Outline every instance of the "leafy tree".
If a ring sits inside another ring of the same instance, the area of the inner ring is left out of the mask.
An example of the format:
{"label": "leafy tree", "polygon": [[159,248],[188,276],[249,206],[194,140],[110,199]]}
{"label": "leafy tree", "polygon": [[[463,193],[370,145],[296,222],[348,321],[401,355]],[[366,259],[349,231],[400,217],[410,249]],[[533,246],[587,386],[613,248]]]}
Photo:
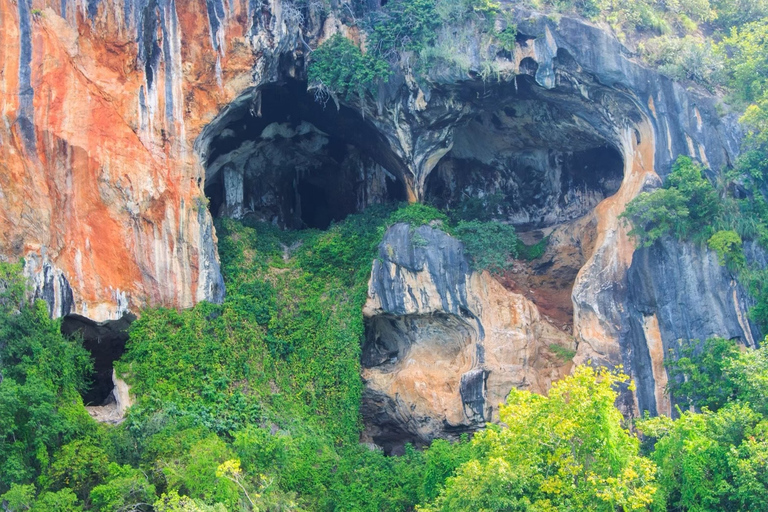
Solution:
{"label": "leafy tree", "polygon": [[619,216],[630,221],[633,227],[629,234],[636,237],[643,246],[649,246],[664,235],[672,235],[680,239],[690,239],[702,242],[710,238],[713,231],[712,225],[720,214],[722,208],[717,192],[709,180],[703,175],[702,168],[688,157],[680,156],[676,161],[671,172],[664,182],[663,188],[650,193],[645,192],[640,194],[628,204],[625,211]]}
{"label": "leafy tree", "polygon": [[142,512],[150,510],[151,505],[156,501],[155,488],[148,480],[145,474],[140,470],[127,465],[120,465],[113,462],[108,465],[108,473],[104,480],[105,483],[95,486],[90,494],[91,508],[96,511],[105,512],[119,510],[123,510],[135,512]]}
{"label": "leafy tree", "polygon": [[88,498],[92,489],[97,485],[107,476],[109,460],[104,450],[93,444],[93,439],[83,438],[71,442],[65,445],[54,455],[53,460],[45,475],[44,480],[51,489],[55,491],[67,488],[71,489],[82,500]]}
{"label": "leafy tree", "polygon": [[24,301],[24,283],[20,274],[20,266],[0,262],[0,278],[4,284],[0,288],[0,360],[2,364],[2,378],[0,382],[0,492],[8,490],[11,483],[30,483],[47,469],[52,454],[64,443],[95,430],[95,425],[84,409],[79,393],[86,389],[92,366],[89,355],[76,341],[67,339],[60,334],[58,322],[50,320],[44,303],[40,302],[30,306]]}
{"label": "leafy tree", "polygon": [[667,363],[667,370],[670,376],[669,392],[684,405],[701,409],[706,408],[716,411],[730,402],[745,403],[762,414],[768,414],[768,346],[764,345],[756,349],[740,349],[735,341],[721,338],[711,338],[700,346],[695,341],[683,344],[680,350],[680,357]]}
{"label": "leafy tree", "polygon": [[745,267],[746,261],[742,248],[742,239],[734,230],[721,230],[712,235],[708,241],[708,246],[717,253],[720,265],[726,266],[734,271]]}
{"label": "leafy tree", "polygon": [[688,222],[689,213],[684,196],[677,189],[662,189],[649,193],[644,191],[629,203],[625,211],[619,217],[631,219],[632,227],[628,235],[636,237],[642,246],[648,247],[664,236],[670,234],[681,236],[683,230],[680,228]]}
{"label": "leafy tree", "polygon": [[659,492],[672,510],[709,511],[736,510],[768,511],[768,474],[765,470],[765,455],[768,451],[768,421],[748,406],[731,403],[716,412],[705,410],[701,415],[687,410],[675,422],[665,416],[641,421],[638,427],[645,435],[655,439],[655,445],[651,457],[658,467]]}
{"label": "leafy tree", "polygon": [[227,512],[227,509],[222,504],[218,504],[211,506],[204,504],[186,496],[180,495],[174,491],[162,495],[154,502],[153,507],[155,512]]}
{"label": "leafy tree", "polygon": [[45,492],[41,493],[30,512],[82,512],[83,508],[76,495],[70,488],[64,488],[56,492]]}
{"label": "leafy tree", "polygon": [[679,349],[678,357],[669,358],[665,364],[669,377],[668,392],[678,401],[688,407],[695,407],[699,409],[706,407],[712,410],[717,410],[736,396],[735,384],[727,378],[727,368],[731,361],[738,357],[739,349],[735,342],[721,338],[711,338],[699,346],[698,340],[682,343]]}
{"label": "leafy tree", "polygon": [[505,405],[500,410],[501,428],[490,428],[476,435],[473,444],[479,456],[461,466],[433,503],[421,509],[425,511],[504,510],[626,510],[649,509],[653,503],[657,487],[654,481],[655,468],[652,462],[638,455],[639,441],[622,427],[623,416],[613,405],[617,395],[613,388],[627,378],[602,370],[595,370],[589,367],[578,367],[573,375],[553,384],[548,397],[513,389]]}
{"label": "leafy tree", "polygon": [[750,103],[762,100],[768,90],[768,19],[762,19],[747,24],[741,27],[734,27],[730,35],[723,40],[723,49],[728,53],[730,58],[726,59],[726,70],[730,79],[729,84],[739,100]]}
{"label": "leafy tree", "polygon": [[376,80],[382,80],[387,78],[390,72],[388,64],[384,61],[363,53],[354,43],[339,33],[337,33],[320,45],[311,55],[308,70],[308,78],[311,84],[316,87],[324,87],[349,99],[354,94],[362,96],[366,90],[370,90]]}
{"label": "leafy tree", "polygon": [[13,483],[6,493],[0,496],[0,503],[6,512],[20,512],[30,510],[35,500],[36,491],[34,485],[22,485]]}

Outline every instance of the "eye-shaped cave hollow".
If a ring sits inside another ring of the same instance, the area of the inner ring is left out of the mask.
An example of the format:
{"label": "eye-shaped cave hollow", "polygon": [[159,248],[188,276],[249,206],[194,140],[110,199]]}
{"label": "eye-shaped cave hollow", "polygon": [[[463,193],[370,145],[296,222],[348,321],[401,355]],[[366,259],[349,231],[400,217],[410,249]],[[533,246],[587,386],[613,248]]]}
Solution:
{"label": "eye-shaped cave hollow", "polygon": [[543,228],[571,221],[591,211],[599,202],[617,191],[623,178],[624,168],[622,154],[599,128],[600,124],[589,119],[594,114],[565,94],[550,94],[544,100],[529,77],[519,77],[515,91],[497,92],[477,114],[455,131],[452,149],[441,160],[428,177],[425,186],[426,200],[440,208],[462,212],[465,217],[479,216],[508,221],[522,231]]}
{"label": "eye-shaped cave hollow", "polygon": [[113,391],[116,384],[113,378],[113,370],[114,362],[120,359],[124,353],[129,336],[128,329],[136,317],[130,313],[117,320],[98,323],[82,316],[73,314],[64,317],[61,326],[61,331],[65,336],[81,338],[84,347],[91,355],[94,365],[90,388],[84,393],[83,398],[85,405],[102,406],[114,401]]}
{"label": "eye-shaped cave hollow", "polygon": [[358,113],[344,106],[337,108],[333,102],[318,103],[302,81],[288,81],[243,94],[206,128],[198,143],[206,166],[205,191],[213,217],[245,218],[249,216],[290,229],[313,228],[326,229],[330,224],[375,203],[405,200],[405,188],[392,172],[398,166],[381,135]]}

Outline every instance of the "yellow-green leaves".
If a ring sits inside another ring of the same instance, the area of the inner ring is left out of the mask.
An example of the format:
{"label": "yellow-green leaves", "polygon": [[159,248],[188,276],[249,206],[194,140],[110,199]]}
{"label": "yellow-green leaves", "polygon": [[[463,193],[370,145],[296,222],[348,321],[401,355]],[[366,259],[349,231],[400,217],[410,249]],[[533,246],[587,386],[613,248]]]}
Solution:
{"label": "yellow-green leaves", "polygon": [[639,443],[622,425],[623,417],[614,404],[617,395],[615,387],[627,381],[626,376],[601,369],[578,367],[574,374],[554,384],[547,397],[520,390],[512,390],[505,405],[500,407],[500,420],[504,427],[478,433],[473,443],[479,452],[485,455],[462,466],[455,477],[449,479],[442,493],[425,511],[494,510],[647,510],[654,502],[656,491],[654,463],[638,455]]}

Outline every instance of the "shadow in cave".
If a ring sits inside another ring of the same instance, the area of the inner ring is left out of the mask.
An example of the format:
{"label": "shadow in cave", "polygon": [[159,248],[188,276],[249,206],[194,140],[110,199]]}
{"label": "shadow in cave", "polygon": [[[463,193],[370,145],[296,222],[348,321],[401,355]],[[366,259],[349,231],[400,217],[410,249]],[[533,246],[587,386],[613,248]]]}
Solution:
{"label": "shadow in cave", "polygon": [[242,218],[250,216],[291,229],[308,228],[325,229],[333,222],[360,211],[371,204],[405,200],[405,188],[397,177],[402,175],[401,165],[380,133],[356,112],[348,107],[317,103],[304,82],[288,81],[245,94],[233,103],[205,129],[198,142],[198,150],[204,157],[206,172],[205,190],[213,217]]}
{"label": "shadow in cave", "polygon": [[83,402],[87,405],[101,406],[110,403],[113,399],[112,392],[114,387],[113,376],[113,370],[114,362],[120,359],[124,353],[128,337],[128,329],[136,317],[129,313],[117,320],[98,323],[79,315],[69,315],[63,318],[61,326],[61,331],[64,336],[81,338],[84,348],[90,353],[94,363],[94,370],[92,376],[92,385],[83,396]]}
{"label": "shadow in cave", "polygon": [[535,98],[527,77],[522,77],[520,89],[513,94],[514,100],[500,101],[477,114],[465,124],[455,130],[453,147],[438,163],[427,179],[425,186],[426,201],[444,210],[459,213],[479,212],[483,216],[509,222],[522,231],[545,228],[572,221],[592,211],[599,202],[617,192],[623,179],[624,165],[622,154],[603,134],[582,122],[568,111],[568,106]]}

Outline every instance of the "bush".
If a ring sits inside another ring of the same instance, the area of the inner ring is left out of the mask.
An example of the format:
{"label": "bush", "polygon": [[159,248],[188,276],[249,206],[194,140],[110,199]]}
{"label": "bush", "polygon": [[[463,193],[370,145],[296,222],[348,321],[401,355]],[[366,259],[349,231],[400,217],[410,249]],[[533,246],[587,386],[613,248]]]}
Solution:
{"label": "bush", "polygon": [[485,222],[477,221],[460,221],[452,232],[464,243],[466,252],[472,263],[474,268],[478,270],[488,270],[492,272],[499,272],[509,267],[510,263],[510,257],[516,257],[519,241],[513,226],[494,221]]}
{"label": "bush", "polygon": [[0,493],[8,490],[11,484],[30,483],[47,470],[53,453],[76,436],[91,433],[96,427],[84,408],[79,393],[85,391],[92,368],[90,357],[77,341],[67,339],[60,333],[59,322],[50,320],[46,306],[41,300],[31,306],[24,303],[24,283],[20,275],[20,266],[0,262],[0,278],[4,284],[0,285],[0,360],[2,364],[2,375],[0,379]]}
{"label": "bush", "polygon": [[650,193],[644,192],[628,203],[625,212],[621,213],[620,218],[628,219],[633,226],[629,234],[636,237],[643,246],[649,246],[664,235],[671,235],[681,240],[691,240],[703,242],[709,239],[714,231],[713,226],[722,210],[721,202],[714,187],[703,174],[702,168],[688,157],[680,156],[676,161],[670,174],[665,180],[663,188]]}
{"label": "bush", "polygon": [[657,489],[654,482],[655,466],[648,460],[639,456],[638,440],[622,427],[622,414],[613,406],[617,396],[612,387],[626,378],[587,367],[577,367],[574,374],[554,383],[547,397],[514,388],[499,413],[503,427],[489,428],[476,434],[472,444],[476,452],[475,457],[462,465],[431,504],[417,510],[430,511],[506,510],[593,510],[597,511],[632,510],[649,510]]}
{"label": "bush", "polygon": [[722,230],[715,233],[707,242],[710,249],[717,253],[720,265],[725,266],[733,270],[743,269],[746,263],[742,248],[742,240],[739,234],[731,230]]}
{"label": "bush", "polygon": [[308,78],[312,87],[323,87],[348,99],[353,95],[361,96],[367,91],[372,91],[373,84],[378,80],[385,80],[389,75],[389,67],[385,61],[373,57],[369,54],[363,54],[359,48],[343,35],[336,33],[311,53],[308,68]]}

